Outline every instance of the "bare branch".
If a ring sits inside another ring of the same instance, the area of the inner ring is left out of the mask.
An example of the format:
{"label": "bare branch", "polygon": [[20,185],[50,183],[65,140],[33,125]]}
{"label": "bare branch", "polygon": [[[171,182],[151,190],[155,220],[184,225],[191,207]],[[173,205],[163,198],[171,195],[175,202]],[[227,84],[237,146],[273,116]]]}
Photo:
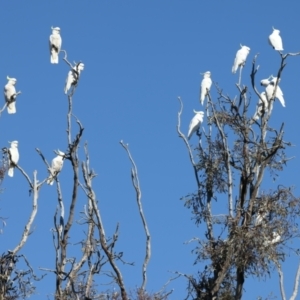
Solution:
{"label": "bare branch", "polygon": [[122,300],[128,300],[127,292],[126,291],[124,281],[121,273],[117,265],[116,265],[114,256],[109,249],[106,240],[106,238],[100,212],[97,205],[96,196],[94,191],[92,188],[92,180],[94,176],[89,167],[89,158],[87,148],[87,143],[85,146],[86,162],[82,162],[82,167],[83,175],[86,187],[86,194],[89,198],[92,204],[93,209],[97,222],[97,226],[99,233],[100,243],[103,250],[115,274],[116,283],[117,283],[121,291]]}
{"label": "bare branch", "polygon": [[217,115],[215,111],[214,106],[211,100],[210,94],[208,94],[208,100],[212,108],[213,114],[215,118],[217,127],[222,138],[223,148],[224,146],[225,151],[224,155],[225,155],[226,166],[228,179],[228,201],[229,213],[230,217],[233,217],[233,190],[232,192],[233,187],[233,183],[231,167],[230,162],[231,157],[230,152],[227,141],[226,135],[225,135],[223,130],[220,125]]}
{"label": "bare branch", "polygon": [[[30,234],[30,231],[31,227],[36,215],[38,207],[37,205],[38,195],[38,188],[36,174],[37,176],[37,171],[33,171],[33,183],[32,188],[33,196],[32,194],[33,200],[33,204],[31,213],[28,221],[25,227],[23,232],[22,237],[19,243],[12,252],[14,256],[23,246],[24,246]],[[20,167],[16,166],[22,172],[25,177],[27,176],[27,180],[31,183],[29,178],[27,175]]]}
{"label": "bare branch", "polygon": [[73,69],[73,67],[71,63],[67,60],[67,51],[65,50],[60,50],[60,52],[64,52],[64,55],[63,60],[69,65],[70,69]]}
{"label": "bare branch", "polygon": [[277,268],[279,276],[280,291],[281,291],[282,300],[286,300],[285,292],[284,289],[284,285],[283,280],[284,282],[284,276],[279,263],[275,261],[276,262],[274,262]]}
{"label": "bare branch", "polygon": [[136,197],[137,203],[145,232],[146,238],[146,252],[143,264],[142,272],[143,274],[143,281],[141,287],[144,290],[146,286],[147,280],[147,275],[146,271],[151,255],[151,238],[150,234],[144,213],[143,211],[141,199],[141,190],[139,182],[138,173],[136,165],[133,159],[129,149],[128,144],[124,144],[121,140],[120,143],[127,153],[132,165],[131,174],[132,178],[132,182],[136,192]]}
{"label": "bare branch", "polygon": [[295,300],[298,294],[299,281],[300,277],[300,263],[299,263],[295,279],[293,293],[290,299],[291,300]]}

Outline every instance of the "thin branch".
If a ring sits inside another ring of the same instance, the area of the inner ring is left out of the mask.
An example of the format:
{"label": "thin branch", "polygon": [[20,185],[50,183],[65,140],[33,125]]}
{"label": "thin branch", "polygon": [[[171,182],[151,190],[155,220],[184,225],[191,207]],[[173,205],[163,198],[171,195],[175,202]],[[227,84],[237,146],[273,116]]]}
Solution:
{"label": "thin branch", "polygon": [[93,209],[97,222],[97,227],[99,231],[100,243],[103,250],[108,260],[110,265],[114,271],[116,283],[117,283],[121,291],[122,300],[128,300],[127,292],[126,291],[124,281],[120,270],[115,262],[115,258],[113,254],[108,248],[105,235],[104,228],[101,217],[100,212],[98,208],[96,199],[96,195],[92,187],[92,180],[94,176],[93,172],[89,169],[89,158],[87,148],[87,143],[85,146],[86,162],[82,162],[82,167],[83,175],[86,187],[86,191],[85,192],[91,201]]}
{"label": "thin branch", "polygon": [[70,69],[73,69],[73,67],[71,63],[67,60],[67,51],[65,50],[60,50],[60,52],[64,52],[64,55],[63,60],[69,65]]}
{"label": "thin branch", "polygon": [[[180,138],[182,138],[188,150],[189,154],[190,160],[192,164],[194,171],[195,178],[197,182],[197,186],[199,190],[200,184],[200,182],[198,176],[197,167],[193,157],[192,151],[188,142],[185,136],[181,131],[180,126],[181,128],[181,116],[183,109],[183,105],[182,101],[180,97],[178,97],[178,99],[180,103],[180,109],[178,113],[178,117],[177,130],[178,133]],[[199,198],[202,209],[204,206],[200,197]]]}
{"label": "thin branch", "polygon": [[16,163],[15,167],[20,170],[20,171],[26,179],[29,184],[30,188],[33,189],[34,189],[34,185],[31,181],[29,177],[25,171],[18,165]]}
{"label": "thin branch", "polygon": [[286,300],[285,292],[284,289],[284,285],[283,280],[284,282],[284,276],[279,263],[275,261],[276,262],[274,262],[277,268],[279,276],[280,291],[281,291],[282,300]]}
{"label": "thin branch", "polygon": [[295,300],[298,294],[299,281],[300,277],[300,263],[299,263],[295,279],[294,287],[292,296],[291,296],[290,300]]}
{"label": "thin branch", "polygon": [[229,213],[230,217],[233,217],[233,183],[231,167],[230,162],[230,150],[229,150],[226,136],[224,133],[223,129],[222,129],[215,111],[214,106],[211,99],[210,94],[208,94],[208,100],[211,105],[214,117],[215,117],[217,127],[222,138],[222,141],[225,152],[225,157],[226,167],[228,178],[228,199]]}
{"label": "thin branch", "polygon": [[[29,235],[30,235],[30,231],[31,227],[36,215],[38,206],[37,207],[38,193],[38,188],[36,174],[37,176],[37,171],[34,171],[33,174],[33,183],[32,187],[33,195],[33,204],[31,213],[28,221],[25,227],[23,232],[22,237],[19,243],[12,252],[14,256],[23,246],[24,246],[27,240]],[[30,178],[26,179],[30,182]],[[17,167],[20,169],[20,167],[16,166]],[[25,174],[28,175],[22,170]]]}
{"label": "thin branch", "polygon": [[144,213],[143,211],[141,199],[141,190],[139,182],[138,173],[136,165],[133,159],[129,149],[128,144],[124,144],[121,140],[120,143],[127,153],[132,165],[131,174],[132,178],[132,182],[136,192],[136,199],[139,210],[140,216],[142,220],[143,226],[145,231],[146,239],[146,252],[143,264],[142,270],[143,278],[143,282],[141,286],[141,289],[145,289],[146,284],[147,280],[147,275],[146,271],[151,255],[151,238],[150,234]]}

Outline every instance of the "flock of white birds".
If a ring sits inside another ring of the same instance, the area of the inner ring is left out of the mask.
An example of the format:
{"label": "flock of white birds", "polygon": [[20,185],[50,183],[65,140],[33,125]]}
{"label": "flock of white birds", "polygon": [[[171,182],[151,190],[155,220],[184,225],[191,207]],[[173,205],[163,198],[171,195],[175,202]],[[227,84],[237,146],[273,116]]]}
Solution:
{"label": "flock of white birds", "polygon": [[[274,90],[276,86],[275,98],[279,100],[282,106],[285,107],[285,102],[283,97],[283,93],[279,86],[279,81],[276,76],[275,78],[272,74],[269,78],[261,80],[261,85],[265,87],[265,91],[260,94],[260,98],[253,119],[257,120],[262,116],[263,112],[267,112],[272,110],[273,104],[271,100],[273,96]],[[250,51],[249,47],[241,45],[241,49],[237,51],[232,68],[232,72],[234,75],[239,68],[243,68],[246,62],[247,57]],[[210,91],[212,83],[211,77],[211,73],[212,72],[208,71],[202,74],[203,78],[200,87],[200,102],[203,107],[205,98]],[[190,139],[193,134],[199,130],[200,126],[203,121],[204,117],[204,112],[194,110],[195,115],[190,123],[187,137]],[[269,42],[272,47],[277,51],[282,51],[283,49],[282,40],[280,36],[280,31],[274,28],[273,27],[273,31],[269,38]]]}
{"label": "flock of white birds", "polygon": [[[17,92],[15,87],[17,80],[16,78],[11,78],[7,76],[8,81],[4,88],[5,105],[3,109],[7,107],[8,114],[16,114],[16,103],[17,97],[22,91]],[[61,50],[62,40],[59,27],[51,27],[52,33],[49,38],[50,58],[50,62],[53,64],[59,64],[59,54]],[[54,151],[57,155],[52,161],[51,166],[48,170],[50,173],[46,183],[52,185],[56,177],[61,170],[63,166],[63,162],[65,158],[65,153],[59,150]],[[81,62],[75,63],[75,65],[68,73],[64,89],[64,93],[67,94],[71,87],[76,85],[79,79],[80,74],[84,69],[84,64]],[[18,145],[18,141],[8,142],[12,145],[7,150],[9,162],[8,171],[8,176],[13,177],[14,173],[14,167],[18,164],[19,158]]]}
{"label": "flock of white birds", "polygon": [[[271,113],[273,106],[273,100],[278,99],[282,106],[285,107],[285,102],[283,97],[283,93],[279,86],[280,79],[278,79],[272,75],[269,78],[261,80],[261,85],[265,87],[265,91],[262,92],[259,99],[253,119],[257,120],[261,117],[268,112]],[[240,45],[242,47],[237,51],[232,68],[232,73],[235,74],[238,68],[242,69],[246,62],[247,57],[250,51],[250,48],[246,46]],[[203,78],[201,82],[200,89],[200,102],[203,107],[205,99],[210,91],[212,83],[211,77],[211,73],[212,72],[208,71],[202,74]],[[195,114],[190,123],[187,138],[190,139],[192,135],[198,131],[204,119],[204,112],[194,110]],[[283,51],[283,47],[282,40],[280,36],[280,31],[273,27],[273,31],[268,40],[273,49],[277,51]],[[272,232],[272,238],[267,240],[266,245],[270,245],[276,243],[280,241],[281,237],[277,232]],[[256,226],[260,225],[267,216],[267,213],[260,214],[260,212],[255,221]],[[275,88],[276,86],[275,99],[273,95]]]}

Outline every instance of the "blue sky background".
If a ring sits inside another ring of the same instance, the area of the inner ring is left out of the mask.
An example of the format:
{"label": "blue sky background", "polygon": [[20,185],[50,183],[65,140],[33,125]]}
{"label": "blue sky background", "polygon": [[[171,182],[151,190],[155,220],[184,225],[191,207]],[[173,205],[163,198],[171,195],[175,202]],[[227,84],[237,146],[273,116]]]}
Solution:
{"label": "blue sky background", "polygon": [[[251,50],[244,72],[243,82],[250,87],[249,77],[252,58],[259,52],[258,62],[260,66],[257,81],[276,73],[279,66],[279,56],[268,44],[267,39],[273,26],[281,31],[285,51],[292,52],[300,51],[299,26],[299,4],[294,0],[285,5],[277,0],[272,2],[246,1],[80,1],[11,1],[0,3],[1,45],[0,54],[0,82],[5,85],[7,75],[17,78],[17,89],[22,91],[17,102],[17,114],[9,116],[5,110],[0,119],[1,147],[8,146],[7,141],[19,140],[20,165],[29,175],[37,169],[39,180],[44,179],[47,173],[43,163],[33,148],[39,147],[50,162],[54,156],[53,149],[67,150],[66,124],[67,98],[62,93],[68,69],[61,56],[59,65],[50,64],[48,41],[52,26],[60,26],[63,43],[62,48],[68,51],[69,61],[84,61],[85,67],[73,102],[74,113],[85,127],[83,141],[88,141],[92,167],[98,175],[94,184],[107,234],[112,236],[117,222],[121,222],[118,249],[124,252],[124,259],[135,263],[135,267],[120,265],[127,288],[134,288],[141,284],[141,267],[144,255],[145,239],[135,200],[135,194],[131,184],[130,165],[126,153],[118,143],[121,139],[128,143],[137,165],[142,191],[142,200],[152,238],[152,255],[148,270],[148,291],[158,291],[176,271],[192,274],[197,271],[191,251],[194,247],[183,243],[196,236],[203,236],[203,227],[194,226],[190,213],[179,199],[196,189],[193,173],[185,146],[176,133],[177,113],[179,106],[177,96],[181,96],[184,103],[182,128],[186,133],[194,108],[200,110],[199,96],[200,72],[211,71],[213,79],[233,98],[237,93],[235,85],[239,78],[230,71],[240,43],[249,46]],[[268,176],[264,185],[265,189],[274,188],[279,184],[295,186],[299,196],[299,133],[300,57],[289,58],[280,85],[285,97],[286,109],[276,101],[270,124],[277,128],[285,122],[285,140],[292,142],[295,147],[288,149],[286,154],[297,157],[274,182]],[[17,170],[14,178],[6,178],[2,184],[3,192],[0,196],[0,216],[9,218],[0,239],[0,252],[14,248],[20,237],[31,208],[27,182]],[[34,231],[22,251],[34,267],[53,268],[55,257],[51,232],[57,201],[54,187],[44,186],[40,193],[38,214],[34,223]],[[272,279],[262,280],[247,279],[243,300],[254,299],[258,296],[266,297],[271,292],[280,298],[277,273],[273,272]],[[37,295],[31,299],[45,299],[55,288],[54,276],[49,273],[42,282],[37,283]],[[286,260],[284,267],[287,296],[290,296],[298,258],[292,257]],[[70,167],[67,162],[60,176],[66,207],[70,200]],[[169,284],[168,289],[175,289],[170,299],[183,299],[186,294],[186,280],[179,279]],[[83,229],[78,227],[71,232],[72,242],[78,242]],[[81,192],[78,204],[77,219],[86,199]],[[255,95],[251,107],[254,112],[256,101]],[[216,90],[212,89],[212,97],[216,99]],[[190,143],[197,145],[194,137]]]}

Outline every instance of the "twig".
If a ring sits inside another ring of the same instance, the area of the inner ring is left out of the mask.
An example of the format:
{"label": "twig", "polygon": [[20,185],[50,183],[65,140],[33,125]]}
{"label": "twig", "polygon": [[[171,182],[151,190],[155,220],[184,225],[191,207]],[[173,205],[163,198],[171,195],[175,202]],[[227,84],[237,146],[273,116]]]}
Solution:
{"label": "twig", "polygon": [[151,238],[150,234],[144,213],[143,211],[141,199],[141,190],[139,182],[138,173],[136,165],[132,157],[129,149],[128,144],[124,144],[121,140],[120,143],[127,153],[132,166],[131,172],[132,182],[136,192],[136,199],[139,210],[140,216],[142,220],[143,226],[145,231],[146,239],[146,252],[142,268],[143,280],[141,287],[144,291],[146,285],[147,279],[146,269],[150,259],[151,255]]}

